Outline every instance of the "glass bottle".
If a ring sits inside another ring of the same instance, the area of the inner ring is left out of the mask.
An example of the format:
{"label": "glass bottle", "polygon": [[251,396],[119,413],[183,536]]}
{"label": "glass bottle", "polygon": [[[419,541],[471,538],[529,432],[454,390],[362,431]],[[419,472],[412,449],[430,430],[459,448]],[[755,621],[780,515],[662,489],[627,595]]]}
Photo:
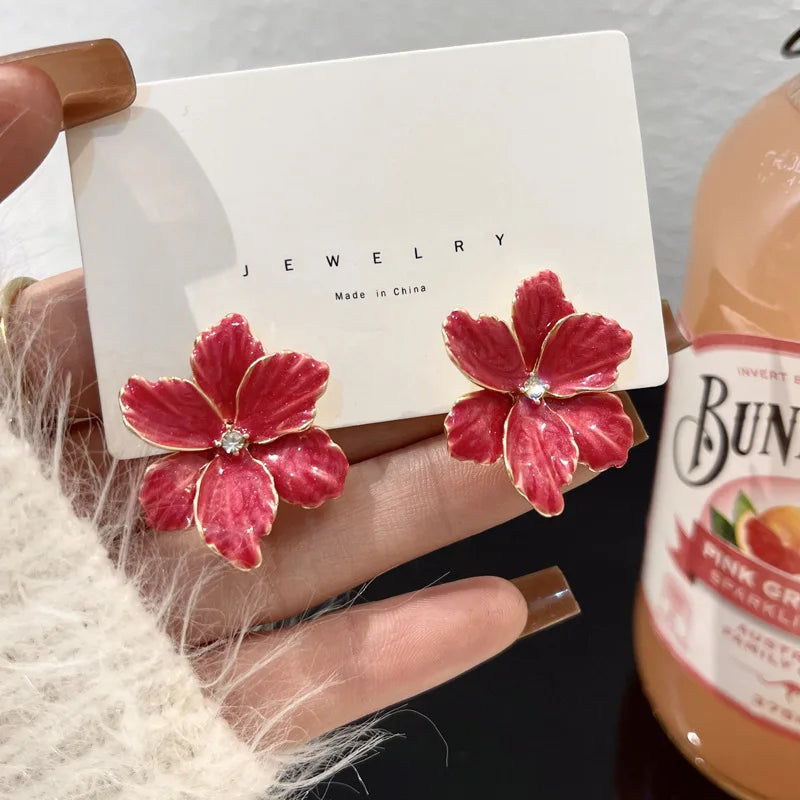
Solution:
{"label": "glass bottle", "polygon": [[706,166],[696,198],[691,249],[679,324],[692,346],[673,356],[641,584],[635,612],[635,649],[644,691],[668,736],[695,766],[734,796],[751,800],[797,800],[800,796],[800,77],[762,98],[723,138]]}

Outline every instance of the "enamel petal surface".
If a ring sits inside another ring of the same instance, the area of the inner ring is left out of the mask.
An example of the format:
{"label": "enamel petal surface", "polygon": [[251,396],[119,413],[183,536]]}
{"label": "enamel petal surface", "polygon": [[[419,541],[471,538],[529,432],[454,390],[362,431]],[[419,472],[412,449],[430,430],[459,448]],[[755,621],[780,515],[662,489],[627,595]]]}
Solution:
{"label": "enamel petal surface", "polygon": [[580,391],[608,389],[616,381],[619,365],[630,356],[632,335],[615,321],[599,315],[589,314],[575,314],[564,319],[552,329],[545,341],[537,370],[538,378],[547,385],[550,393],[557,396],[570,396]]}
{"label": "enamel petal surface", "polygon": [[207,544],[240,569],[252,569],[261,563],[259,540],[271,530],[277,509],[278,497],[272,477],[264,464],[252,457],[246,449],[235,455],[218,453],[204,473],[199,483],[195,507],[195,521]]}
{"label": "enamel petal surface", "polygon": [[202,390],[210,397],[226,420],[234,420],[236,409],[236,394],[242,379],[251,364],[265,355],[262,345],[252,334],[247,320],[239,314],[231,314],[222,319],[218,324],[202,332],[195,342],[191,357],[191,366],[195,380]]}
{"label": "enamel petal surface", "polygon": [[256,445],[251,448],[252,455],[266,465],[273,477],[277,491],[281,499],[304,508],[316,508],[326,501],[338,497],[342,494],[349,465],[344,452],[334,443],[326,432],[319,428],[312,428],[299,433],[287,434],[268,444]]}
{"label": "enamel petal surface", "polygon": [[153,383],[138,376],[133,376],[124,386],[120,396],[120,406],[125,420],[129,427],[144,440],[159,447],[176,450],[200,450],[212,448],[221,435],[225,426],[215,408],[191,381],[175,378],[163,378]]}
{"label": "enamel petal surface", "polygon": [[513,398],[506,394],[488,390],[483,390],[469,394],[457,401],[445,420],[445,427],[449,449],[452,456],[461,460],[467,460],[482,464],[490,464],[496,462],[503,454],[503,438],[506,419],[513,404]]}
{"label": "enamel petal surface", "polygon": [[548,269],[522,282],[516,290],[513,303],[512,318],[514,329],[528,369],[533,370],[541,353],[542,345],[549,331],[558,321],[574,312],[574,307],[564,295],[560,280],[556,274]]}
{"label": "enamel petal surface", "polygon": [[593,470],[597,471],[613,467],[620,467],[626,463],[629,451],[633,443],[633,423],[625,412],[621,400],[609,392],[583,394],[564,399],[549,398],[547,404],[571,427],[579,453],[579,461],[586,464]]}
{"label": "enamel petal surface", "polygon": [[285,351],[270,355],[255,362],[245,375],[239,390],[236,427],[248,434],[251,442],[265,442],[287,433],[300,431],[308,427],[314,419],[316,401],[325,391],[329,373],[328,365],[301,353]]}
{"label": "enamel petal surface", "polygon": [[530,373],[526,368],[518,345],[507,324],[493,317],[485,316],[474,319],[465,311],[457,310],[448,315],[443,328],[445,345],[452,360],[469,378],[483,387],[508,392],[517,392]]}
{"label": "enamel petal surface", "polygon": [[564,506],[562,489],[572,478],[577,462],[578,450],[570,430],[566,423],[544,403],[538,403],[520,396],[509,414],[506,425],[505,444],[505,460],[507,468],[515,487],[542,515],[551,516],[561,513]]}
{"label": "enamel petal surface", "polygon": [[193,526],[194,506],[197,484],[203,469],[213,456],[213,451],[198,452],[176,453],[162,458],[150,465],[146,471],[139,496],[148,526],[156,531],[168,531],[185,530]]}

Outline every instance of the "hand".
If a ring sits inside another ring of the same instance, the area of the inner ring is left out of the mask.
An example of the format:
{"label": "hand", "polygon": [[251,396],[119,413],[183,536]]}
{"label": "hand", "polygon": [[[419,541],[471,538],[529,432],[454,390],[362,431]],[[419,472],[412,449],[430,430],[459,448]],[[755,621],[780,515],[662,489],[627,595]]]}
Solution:
{"label": "hand", "polygon": [[[283,505],[271,534],[262,540],[263,566],[247,574],[224,565],[197,534],[138,531],[127,569],[147,577],[144,587],[148,603],[170,597],[170,628],[183,645],[194,647],[227,640],[245,628],[277,622],[302,613],[401,563],[496,525],[530,509],[511,485],[502,464],[486,468],[449,458],[440,416],[334,431],[352,464],[343,497],[312,512]],[[423,589],[415,593],[340,610],[301,624],[243,636],[232,669],[242,678],[235,692],[222,699],[234,727],[290,708],[272,742],[287,742],[310,738],[439,684],[505,649],[520,636],[577,612],[560,572],[550,571],[517,585],[496,577],[473,578]],[[29,378],[34,386],[40,375],[35,364],[55,362],[60,375],[71,379],[71,422],[67,431],[71,482],[82,472],[108,473],[115,465],[105,451],[81,271],[72,271],[34,284],[19,295],[9,322],[15,334],[35,330]],[[0,64],[0,200],[34,170],[51,146],[62,123],[61,96],[47,76],[32,66]],[[204,647],[194,663],[210,683],[219,669],[220,649]],[[586,480],[591,473],[580,467],[573,486]],[[83,80],[92,78],[84,64]]]}

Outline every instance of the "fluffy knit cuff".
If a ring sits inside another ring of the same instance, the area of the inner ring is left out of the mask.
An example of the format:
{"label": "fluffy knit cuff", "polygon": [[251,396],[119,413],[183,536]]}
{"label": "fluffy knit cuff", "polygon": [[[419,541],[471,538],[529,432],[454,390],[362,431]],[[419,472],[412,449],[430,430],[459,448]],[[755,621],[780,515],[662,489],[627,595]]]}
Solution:
{"label": "fluffy knit cuff", "polygon": [[57,481],[46,477],[29,444],[16,438],[0,420],[0,796],[14,800],[126,798],[148,800],[267,797],[278,768],[269,758],[259,757],[232,733],[212,702],[205,697],[188,661],[180,656],[143,605],[138,594],[110,560],[92,523],[76,518]]}

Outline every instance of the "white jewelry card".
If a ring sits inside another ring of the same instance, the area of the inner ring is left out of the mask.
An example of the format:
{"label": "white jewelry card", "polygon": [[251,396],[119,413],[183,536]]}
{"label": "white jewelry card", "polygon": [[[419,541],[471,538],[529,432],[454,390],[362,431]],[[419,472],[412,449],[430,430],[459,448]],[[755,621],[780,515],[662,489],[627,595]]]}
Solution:
{"label": "white jewelry card", "polygon": [[608,315],[633,332],[633,354],[622,366],[617,389],[651,386],[666,380],[667,363],[629,50],[622,33],[606,32],[397,54],[167,81],[140,86],[137,101],[127,112],[69,131],[67,137],[96,364],[109,448],[117,457],[135,457],[150,451],[122,425],[117,393],[130,375],[190,377],[188,360],[194,336],[232,311],[243,313],[268,350],[301,350],[331,364],[331,382],[318,407],[318,423],[329,428],[443,412],[471,385],[449,361],[442,343],[441,322],[455,307],[510,319],[513,292],[520,280],[546,267],[558,273],[576,309]]}

